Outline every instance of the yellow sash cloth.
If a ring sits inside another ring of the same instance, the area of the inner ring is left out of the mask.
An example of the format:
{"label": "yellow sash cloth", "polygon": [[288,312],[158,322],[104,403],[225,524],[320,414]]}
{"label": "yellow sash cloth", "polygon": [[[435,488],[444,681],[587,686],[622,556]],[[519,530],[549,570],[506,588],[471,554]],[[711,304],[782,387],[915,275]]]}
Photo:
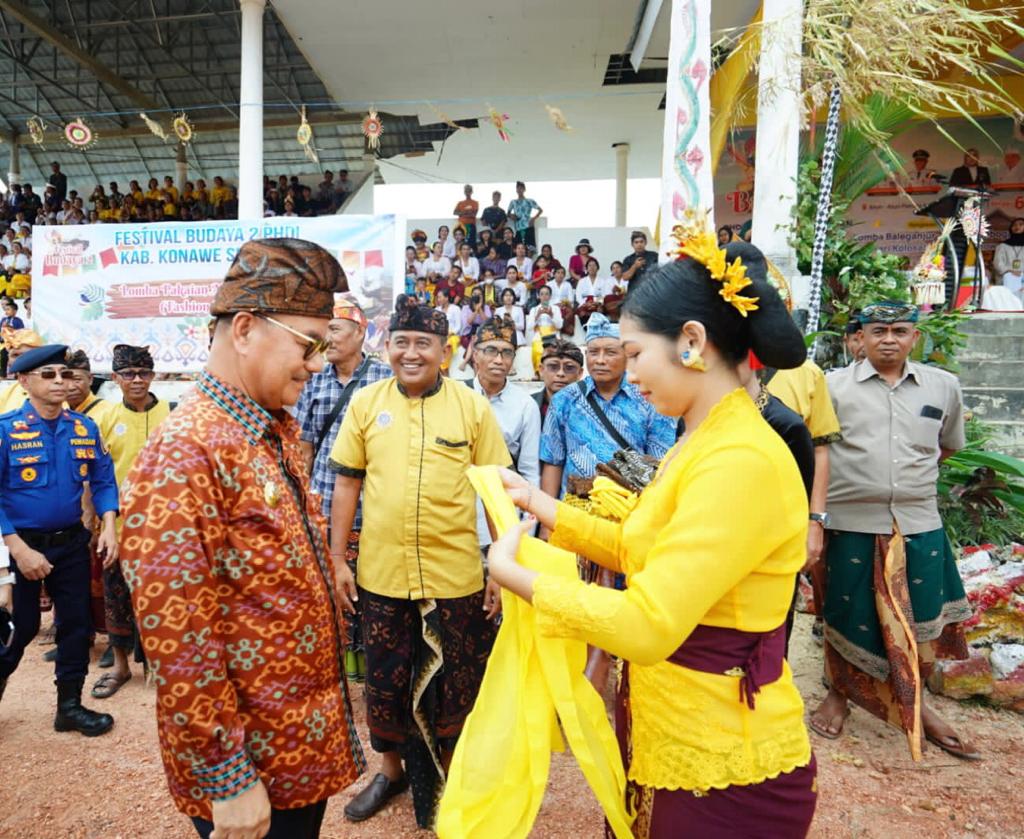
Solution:
{"label": "yellow sash cloth", "polygon": [[[625,776],[617,743],[607,716],[603,700],[585,677],[586,644],[580,641],[543,637],[538,631],[532,606],[512,593],[502,591],[503,619],[474,708],[468,717],[454,753],[438,815],[437,832],[441,839],[517,839],[528,836],[543,800],[553,750],[564,750],[559,724],[615,835],[620,839],[631,837],[631,820],[625,809]],[[495,467],[470,467],[468,474],[499,534],[518,525],[518,516]],[[523,537],[517,560],[527,568],[572,578],[577,576],[575,555],[531,537]]]}

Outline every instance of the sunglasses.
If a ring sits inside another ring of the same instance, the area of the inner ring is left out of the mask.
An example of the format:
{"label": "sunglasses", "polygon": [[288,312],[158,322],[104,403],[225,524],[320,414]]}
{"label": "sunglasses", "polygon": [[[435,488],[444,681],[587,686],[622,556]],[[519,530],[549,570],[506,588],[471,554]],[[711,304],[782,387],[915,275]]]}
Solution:
{"label": "sunglasses", "polygon": [[303,355],[304,360],[309,360],[318,355],[323,355],[330,346],[330,342],[325,338],[314,338],[299,331],[273,318],[261,313],[253,312],[253,316],[266,321],[288,332],[294,336],[302,340],[306,345]]}
{"label": "sunglasses", "polygon": [[54,380],[59,377],[63,380],[68,380],[72,378],[72,376],[68,370],[43,369],[45,370],[38,370],[30,371],[27,375],[36,375],[45,380]]}
{"label": "sunglasses", "polygon": [[144,382],[151,381],[155,376],[155,371],[148,369],[127,369],[114,372],[120,378],[129,381],[137,379]]}

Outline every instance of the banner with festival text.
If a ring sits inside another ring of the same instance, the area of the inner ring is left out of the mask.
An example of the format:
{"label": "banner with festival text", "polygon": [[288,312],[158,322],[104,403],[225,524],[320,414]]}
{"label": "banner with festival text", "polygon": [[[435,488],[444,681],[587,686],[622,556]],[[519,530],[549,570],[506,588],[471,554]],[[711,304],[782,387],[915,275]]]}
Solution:
{"label": "banner with festival text", "polygon": [[285,237],[306,239],[322,246],[338,259],[346,274],[351,295],[361,303],[370,320],[366,343],[372,351],[383,337],[395,297],[404,289],[404,220],[394,216],[337,216],[314,218],[268,218],[261,221],[221,221],[38,227],[34,232],[33,267],[33,326],[48,343],[62,343],[86,351],[96,372],[109,372],[114,345],[121,343],[150,346],[159,372],[183,373],[200,371],[208,358],[209,307],[225,273],[242,244],[256,238]]}

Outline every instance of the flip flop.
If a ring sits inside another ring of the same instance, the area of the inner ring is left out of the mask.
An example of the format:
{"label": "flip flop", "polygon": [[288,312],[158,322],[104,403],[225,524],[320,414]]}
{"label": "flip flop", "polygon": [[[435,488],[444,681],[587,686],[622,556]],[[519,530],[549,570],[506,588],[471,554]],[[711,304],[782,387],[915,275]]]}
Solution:
{"label": "flip flop", "polygon": [[119,676],[114,673],[106,673],[99,678],[91,691],[91,696],[95,698],[108,698],[114,695],[125,683],[131,679],[131,673],[124,676]]}
{"label": "flip flop", "polygon": [[[965,760],[978,761],[983,760],[981,753],[976,750],[968,750],[967,746],[956,733],[946,738],[942,738],[926,730],[925,737],[929,742],[951,755]],[[943,740],[950,739],[955,740],[956,745],[951,745]]]}
{"label": "flip flop", "polygon": [[836,740],[842,735],[845,723],[851,712],[848,705],[843,712],[838,731],[832,732],[816,723],[813,714],[808,717],[808,727],[817,734],[825,739]]}

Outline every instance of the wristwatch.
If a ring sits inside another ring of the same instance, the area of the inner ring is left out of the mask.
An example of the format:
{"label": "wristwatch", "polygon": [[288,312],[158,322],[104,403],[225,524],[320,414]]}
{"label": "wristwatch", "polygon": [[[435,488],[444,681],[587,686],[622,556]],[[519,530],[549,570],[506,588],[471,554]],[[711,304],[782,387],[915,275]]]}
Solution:
{"label": "wristwatch", "polygon": [[828,528],[830,523],[830,517],[827,512],[819,513],[812,513],[809,514],[809,520],[820,523],[823,528]]}

